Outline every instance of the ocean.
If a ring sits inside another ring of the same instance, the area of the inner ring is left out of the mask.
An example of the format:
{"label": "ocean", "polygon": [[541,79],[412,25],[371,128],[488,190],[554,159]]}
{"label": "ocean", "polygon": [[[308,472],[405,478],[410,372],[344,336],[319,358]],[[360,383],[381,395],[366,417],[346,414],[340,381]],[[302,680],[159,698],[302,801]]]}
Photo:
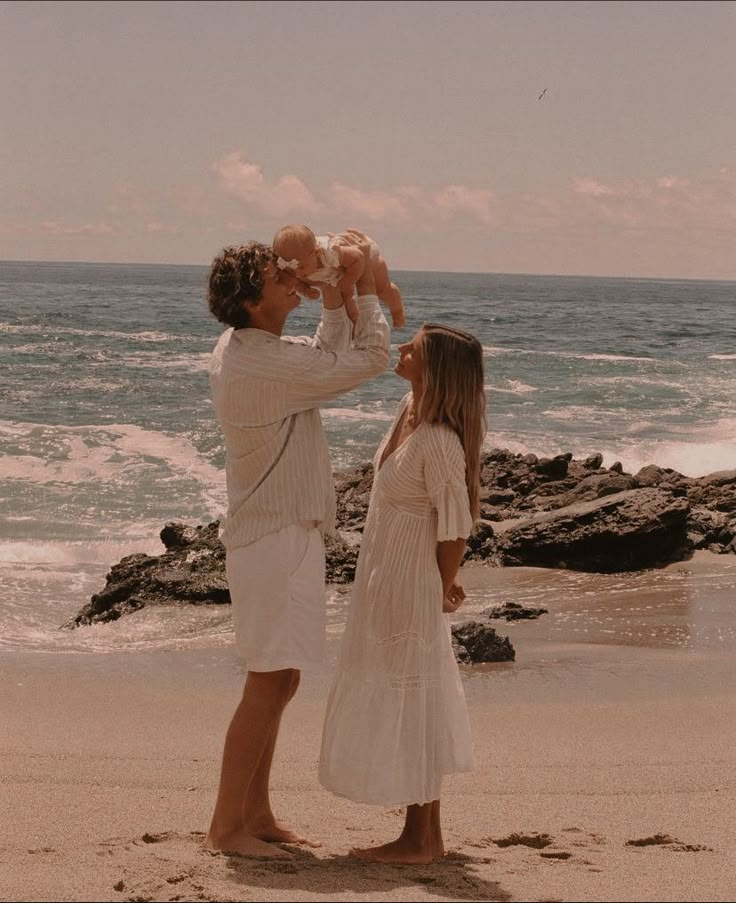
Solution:
{"label": "ocean", "polygon": [[[73,631],[58,630],[102,585],[110,566],[132,551],[162,552],[158,534],[165,521],[205,523],[221,517],[225,507],[223,445],[209,396],[206,363],[221,328],[205,307],[206,266],[0,262],[0,649],[45,652],[96,652],[218,646],[232,642],[229,610],[220,606],[140,612],[109,625]],[[736,282],[420,272],[394,272],[407,308],[407,327],[394,333],[394,346],[410,338],[424,320],[440,321],[473,331],[484,345],[488,402],[488,446],[546,455],[569,451],[579,458],[600,451],[607,467],[618,459],[630,473],[651,462],[694,476],[736,466]],[[336,471],[370,459],[407,387],[391,370],[326,407],[323,413]],[[287,325],[292,334],[312,334],[318,320],[319,306],[304,300]],[[330,595],[331,628],[338,632],[344,619],[343,593]]]}

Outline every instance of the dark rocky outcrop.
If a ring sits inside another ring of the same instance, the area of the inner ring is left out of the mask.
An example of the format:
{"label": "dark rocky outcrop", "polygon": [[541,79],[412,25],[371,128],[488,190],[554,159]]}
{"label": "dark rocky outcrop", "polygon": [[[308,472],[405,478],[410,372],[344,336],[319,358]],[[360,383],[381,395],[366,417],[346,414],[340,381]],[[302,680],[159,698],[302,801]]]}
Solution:
{"label": "dark rocky outcrop", "polygon": [[218,523],[214,522],[208,525],[195,527],[173,523],[167,524],[159,535],[167,551],[155,557],[140,553],[124,557],[120,562],[112,567],[106,579],[106,584],[77,615],[63,626],[72,627],[116,620],[122,615],[139,609],[149,604],[219,604],[231,602],[225,574],[225,551],[218,537]]}
{"label": "dark rocky outcrop", "polygon": [[610,572],[638,570],[681,558],[687,545],[687,518],[689,507],[687,501],[656,489],[620,491],[592,501],[574,503],[555,510],[546,511],[494,524],[494,533],[480,549],[469,554],[471,558],[487,560],[502,566],[519,565],[566,568],[583,571]]}
{"label": "dark rocky outcrop", "polygon": [[[736,470],[722,471],[698,478],[687,477],[671,469],[650,465],[633,474],[626,473],[618,460],[608,469],[602,467],[602,455],[595,453],[578,462],[568,453],[545,459],[532,454],[520,455],[496,447],[483,455],[481,473],[481,520],[469,540],[466,558],[506,567],[521,564],[606,572],[636,570],[686,558],[695,550],[704,549],[718,553],[736,553]],[[369,499],[372,471],[369,464],[337,477],[339,527],[355,531],[361,529]]]}
{"label": "dark rocky outcrop", "polygon": [[494,628],[477,621],[468,621],[451,627],[454,651],[457,660],[464,663],[479,663],[513,661],[515,657],[515,651],[508,638],[498,636]]}
{"label": "dark rocky outcrop", "polygon": [[542,615],[548,613],[548,609],[541,607],[527,607],[517,603],[508,601],[500,605],[491,606],[483,610],[482,614],[491,619],[504,619],[507,621],[512,621],[536,619]]}
{"label": "dark rocky outcrop", "polygon": [[[516,454],[504,449],[493,449],[482,457],[481,519],[468,543],[466,558],[498,566],[528,565],[605,572],[636,570],[686,558],[698,548],[720,553],[736,554],[736,470],[722,471],[698,478],[689,478],[671,469],[650,465],[633,475],[625,472],[619,461],[606,471],[597,452],[578,462],[568,453],[550,458]],[[218,604],[230,602],[224,567],[225,554],[215,523],[199,526],[168,523],[160,533],[165,552],[157,556],[138,554],[127,556],[111,568],[104,588],[64,627],[114,620],[147,604]],[[372,482],[372,466],[368,464],[336,475],[338,536],[327,543],[327,581],[333,584],[352,583]]]}

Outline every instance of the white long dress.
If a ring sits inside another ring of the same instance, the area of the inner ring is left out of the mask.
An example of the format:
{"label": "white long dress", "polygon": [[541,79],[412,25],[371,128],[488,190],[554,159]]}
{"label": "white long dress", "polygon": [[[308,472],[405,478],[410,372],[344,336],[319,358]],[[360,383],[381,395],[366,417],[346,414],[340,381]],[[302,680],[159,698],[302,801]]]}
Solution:
{"label": "white long dress", "polygon": [[322,739],[319,780],[326,789],[355,801],[390,806],[421,804],[440,798],[443,774],[473,770],[472,738],[463,687],[452,647],[449,619],[442,611],[442,583],[436,557],[438,541],[466,538],[473,527],[465,478],[465,458],[459,438],[448,426],[422,424],[380,465],[381,457],[411,398],[409,393],[400,405],[394,424],[375,455],[373,485],[338,668],[329,695]]}

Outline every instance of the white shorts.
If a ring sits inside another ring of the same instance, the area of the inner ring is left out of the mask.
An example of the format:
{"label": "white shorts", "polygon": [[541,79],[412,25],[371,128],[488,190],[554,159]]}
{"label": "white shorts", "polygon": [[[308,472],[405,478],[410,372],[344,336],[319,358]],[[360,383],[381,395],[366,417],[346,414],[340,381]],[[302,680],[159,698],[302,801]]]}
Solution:
{"label": "white shorts", "polygon": [[227,551],[226,572],[230,591],[236,644],[250,671],[274,671],[290,668],[302,670],[316,668],[324,661],[326,621],[324,545],[320,529],[294,524],[243,547]]}

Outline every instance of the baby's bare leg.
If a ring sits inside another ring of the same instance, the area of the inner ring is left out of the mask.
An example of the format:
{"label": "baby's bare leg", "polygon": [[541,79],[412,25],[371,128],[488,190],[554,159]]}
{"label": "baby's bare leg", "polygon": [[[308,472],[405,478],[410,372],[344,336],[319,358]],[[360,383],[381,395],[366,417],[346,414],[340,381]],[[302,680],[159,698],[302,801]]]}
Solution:
{"label": "baby's bare leg", "polygon": [[382,255],[372,258],[373,271],[376,284],[376,289],[379,299],[385,303],[392,316],[392,324],[396,329],[405,326],[405,316],[401,292],[391,280],[386,262]]}

